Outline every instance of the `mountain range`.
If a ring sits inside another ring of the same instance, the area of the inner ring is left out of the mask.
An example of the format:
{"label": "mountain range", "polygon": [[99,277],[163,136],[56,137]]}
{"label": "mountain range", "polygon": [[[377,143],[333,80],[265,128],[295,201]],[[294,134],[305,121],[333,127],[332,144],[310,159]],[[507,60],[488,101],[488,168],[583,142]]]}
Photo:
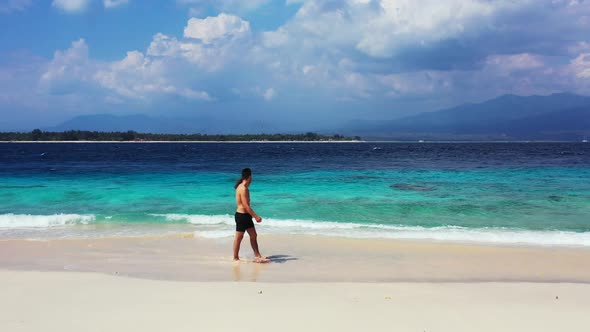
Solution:
{"label": "mountain range", "polygon": [[[465,104],[447,109],[423,113],[399,119],[386,121],[356,120],[340,128],[326,128],[331,133],[336,133],[352,136],[360,136],[366,139],[403,140],[581,140],[590,136],[590,97],[564,93],[545,96],[527,96],[505,95],[481,103]],[[139,132],[164,133],[194,133],[211,134],[235,132],[241,134],[240,128],[227,127],[228,123],[221,129],[204,124],[216,123],[210,119],[160,117],[143,115],[123,115],[97,114],[76,117],[57,126],[42,129],[48,131],[83,130],[110,131],[122,131],[133,130]],[[299,133],[295,128],[290,133]]]}
{"label": "mountain range", "polygon": [[187,121],[187,119],[175,119],[156,117],[141,114],[129,115],[96,114],[92,115],[84,115],[75,117],[56,126],[44,129],[44,131],[55,131],[78,130],[113,132],[111,131],[124,132],[130,130],[147,133],[190,133],[199,132],[203,128],[195,127],[195,121]]}
{"label": "mountain range", "polygon": [[545,96],[528,96],[504,95],[494,99],[475,104],[466,104],[451,108],[432,112],[428,112],[400,119],[388,121],[354,121],[341,131],[345,133],[359,135],[365,138],[410,140],[414,139],[437,140],[547,140],[580,140],[590,135],[590,97],[571,94],[562,93]]}

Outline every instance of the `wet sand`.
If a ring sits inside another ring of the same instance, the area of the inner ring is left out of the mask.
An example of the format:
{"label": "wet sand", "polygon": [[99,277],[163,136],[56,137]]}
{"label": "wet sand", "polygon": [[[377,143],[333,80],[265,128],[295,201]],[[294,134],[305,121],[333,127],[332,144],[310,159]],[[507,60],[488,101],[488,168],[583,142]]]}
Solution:
{"label": "wet sand", "polygon": [[214,239],[196,238],[190,233],[158,237],[48,240],[41,241],[21,240],[0,240],[0,269],[34,271],[68,271],[89,272],[158,280],[195,281],[323,282],[557,282],[590,283],[590,248],[510,246],[498,246],[436,242],[363,239],[351,239],[296,235],[260,235],[259,240],[262,253],[272,258],[272,263],[263,265],[252,263],[253,257],[247,238],[242,244],[242,262],[235,264],[231,258],[232,238]]}

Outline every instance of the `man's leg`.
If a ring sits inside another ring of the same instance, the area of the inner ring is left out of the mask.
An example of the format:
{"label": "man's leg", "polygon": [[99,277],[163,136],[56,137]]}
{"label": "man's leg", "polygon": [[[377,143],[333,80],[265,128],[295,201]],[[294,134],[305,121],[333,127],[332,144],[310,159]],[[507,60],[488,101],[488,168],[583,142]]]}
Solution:
{"label": "man's leg", "polygon": [[244,236],[244,232],[236,232],[233,246],[233,256],[234,261],[238,261],[239,259],[239,255],[240,245],[242,240]]}
{"label": "man's leg", "polygon": [[250,238],[250,242],[257,262],[267,262],[270,260],[267,258],[262,256],[259,251],[257,239],[257,233],[254,227],[252,227],[245,230],[247,231]]}

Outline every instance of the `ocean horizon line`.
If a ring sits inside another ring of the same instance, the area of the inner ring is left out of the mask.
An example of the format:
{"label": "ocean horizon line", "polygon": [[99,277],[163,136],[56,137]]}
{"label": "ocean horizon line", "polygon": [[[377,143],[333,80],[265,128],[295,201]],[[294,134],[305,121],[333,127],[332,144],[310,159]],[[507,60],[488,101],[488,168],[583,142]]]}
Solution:
{"label": "ocean horizon line", "polygon": [[0,144],[5,143],[82,143],[123,143],[127,144],[134,143],[310,143],[314,144],[321,143],[404,143],[402,144],[411,143],[421,144],[428,143],[451,143],[456,144],[483,143],[571,143],[582,144],[587,142],[575,140],[484,140],[462,141],[436,140],[380,140],[337,140],[315,141],[279,141],[263,140],[241,141],[224,141],[220,140],[214,141],[172,141],[166,140],[158,141],[154,140],[128,141],[98,141],[76,140],[69,141],[65,140],[53,141],[6,141],[0,140]]}

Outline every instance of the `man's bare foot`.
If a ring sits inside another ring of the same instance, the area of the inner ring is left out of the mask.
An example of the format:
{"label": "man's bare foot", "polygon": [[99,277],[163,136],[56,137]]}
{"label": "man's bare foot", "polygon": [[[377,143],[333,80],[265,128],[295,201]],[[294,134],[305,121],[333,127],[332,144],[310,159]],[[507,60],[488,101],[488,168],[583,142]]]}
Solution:
{"label": "man's bare foot", "polygon": [[261,257],[256,257],[254,261],[256,263],[267,263],[271,261],[270,259],[264,256],[259,256]]}
{"label": "man's bare foot", "polygon": [[238,258],[234,257],[233,260],[233,262],[239,262],[240,260],[238,256]]}

